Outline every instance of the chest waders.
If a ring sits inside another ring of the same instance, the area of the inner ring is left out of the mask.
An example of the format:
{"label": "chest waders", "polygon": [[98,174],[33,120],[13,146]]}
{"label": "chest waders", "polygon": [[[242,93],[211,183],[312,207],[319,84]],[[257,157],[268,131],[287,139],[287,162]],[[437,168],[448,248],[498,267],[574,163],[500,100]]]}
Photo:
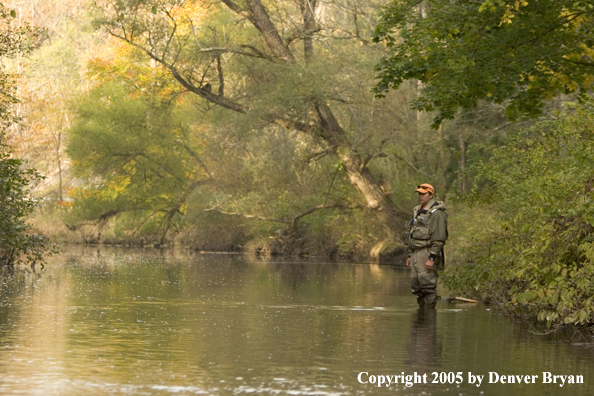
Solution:
{"label": "chest waders", "polygon": [[[407,230],[405,236],[405,242],[409,249],[411,260],[411,283],[412,293],[416,296],[419,307],[427,309],[434,309],[438,299],[438,295],[436,290],[438,279],[438,269],[442,269],[444,264],[443,255],[443,246],[447,237],[447,216],[444,203],[431,201],[423,211],[417,206],[413,213],[413,217],[407,225]],[[426,268],[426,262],[433,258],[433,268]]]}

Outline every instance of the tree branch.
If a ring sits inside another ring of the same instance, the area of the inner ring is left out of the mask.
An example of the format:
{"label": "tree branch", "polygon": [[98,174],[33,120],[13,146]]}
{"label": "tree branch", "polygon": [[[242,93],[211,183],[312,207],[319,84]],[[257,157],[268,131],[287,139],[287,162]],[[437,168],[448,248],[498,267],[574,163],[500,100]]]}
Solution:
{"label": "tree branch", "polygon": [[278,64],[277,60],[271,57],[258,49],[254,46],[246,44],[243,44],[239,47],[246,48],[247,48],[253,51],[257,56],[255,56],[251,54],[245,54],[249,56],[259,57],[270,61]]}
{"label": "tree branch", "polygon": [[335,204],[330,204],[318,205],[305,211],[298,214],[293,217],[290,223],[291,228],[295,228],[299,219],[310,214],[315,212],[319,210],[328,209],[361,209],[365,206],[357,205],[347,205],[339,203],[333,203]]}
{"label": "tree branch", "polygon": [[219,47],[205,48],[195,52],[198,53],[215,53],[217,54],[230,53],[242,55],[250,57],[259,58],[268,60],[272,62],[278,63],[278,61],[262,52],[258,50],[254,47],[250,45],[241,45],[241,47],[248,48],[254,52],[249,52],[238,49],[231,48],[225,47]]}
{"label": "tree branch", "polygon": [[[219,81],[218,97],[223,97],[224,95],[224,91],[225,83],[224,76],[221,59],[221,54],[220,53],[216,54],[217,69]],[[213,41],[215,45],[218,45],[217,34],[216,28],[212,28],[213,36]]]}
{"label": "tree branch", "polygon": [[228,212],[218,209],[216,207],[212,208],[203,209],[204,212],[215,211],[222,214],[232,216],[238,216],[246,218],[250,218],[261,220],[273,222],[277,222],[285,224],[290,224],[290,222],[284,220],[265,217],[264,216],[256,215],[243,214],[235,212]]}
{"label": "tree branch", "polygon": [[594,67],[594,63],[584,62],[575,61],[572,63],[579,65],[590,67]]}
{"label": "tree branch", "polygon": [[318,32],[322,30],[323,29],[319,26],[309,30],[297,29],[288,37],[286,38],[286,42],[288,46],[290,44],[294,41],[301,38],[302,39],[311,37],[313,34]]}
{"label": "tree branch", "polygon": [[394,157],[404,162],[408,165],[414,170],[428,177],[431,177],[428,174],[416,167],[411,163],[397,154],[393,153]]}
{"label": "tree branch", "polygon": [[175,67],[156,55],[151,51],[125,37],[118,34],[112,31],[108,30],[110,34],[126,42],[145,53],[152,59],[164,66],[181,85],[189,91],[213,103],[234,111],[245,114],[249,111],[246,107],[228,100],[224,97],[212,93],[212,91],[202,87],[197,87],[184,78]]}
{"label": "tree branch", "polygon": [[281,59],[286,63],[292,64],[295,60],[293,55],[282,39],[278,31],[272,22],[266,9],[260,0],[246,0],[247,11],[240,7],[231,0],[220,0],[228,7],[239,15],[248,19],[260,32],[269,49],[275,57]]}
{"label": "tree branch", "polygon": [[277,115],[269,115],[268,118],[270,121],[275,123],[278,125],[290,130],[295,130],[313,135],[318,134],[319,130],[315,125],[312,125],[301,122]]}
{"label": "tree branch", "polygon": [[253,18],[250,13],[237,5],[234,1],[230,0],[220,0],[228,7],[233,11],[239,15],[246,18],[246,19],[250,20],[250,22],[254,23]]}

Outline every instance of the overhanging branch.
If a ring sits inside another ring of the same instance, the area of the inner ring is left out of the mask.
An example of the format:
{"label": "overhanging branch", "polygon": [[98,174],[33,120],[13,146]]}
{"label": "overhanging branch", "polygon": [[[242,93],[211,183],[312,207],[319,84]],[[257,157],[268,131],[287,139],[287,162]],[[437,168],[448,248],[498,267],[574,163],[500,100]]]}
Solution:
{"label": "overhanging branch", "polygon": [[237,216],[252,219],[256,219],[266,221],[283,223],[284,224],[290,224],[290,222],[284,220],[265,217],[266,216],[256,215],[244,214],[236,212],[229,212],[221,210],[215,207],[211,208],[203,209],[203,212],[208,212],[213,211],[226,215],[233,216]]}
{"label": "overhanging branch", "polygon": [[175,79],[185,88],[189,91],[213,103],[234,111],[244,114],[248,112],[248,108],[237,103],[231,101],[224,97],[214,93],[210,90],[202,87],[198,87],[192,84],[180,74],[176,67],[166,61],[148,49],[132,41],[127,37],[108,30],[111,35],[124,41],[143,52],[152,59],[159,63],[168,70]]}
{"label": "overhanging branch", "polygon": [[348,205],[340,203],[335,203],[333,204],[328,204],[318,205],[302,212],[292,217],[290,221],[272,218],[255,214],[244,214],[236,212],[229,212],[219,209],[216,207],[203,209],[204,212],[215,211],[222,214],[232,216],[237,216],[250,219],[254,219],[285,224],[289,224],[290,228],[295,228],[299,220],[304,217],[317,211],[327,209],[346,209],[350,210],[357,209],[362,209],[365,207],[361,205]]}
{"label": "overhanging branch", "polygon": [[320,205],[316,206],[298,214],[293,217],[290,223],[292,228],[296,227],[298,221],[302,218],[310,214],[320,210],[329,209],[361,209],[365,207],[361,205],[349,205],[338,203],[328,204]]}

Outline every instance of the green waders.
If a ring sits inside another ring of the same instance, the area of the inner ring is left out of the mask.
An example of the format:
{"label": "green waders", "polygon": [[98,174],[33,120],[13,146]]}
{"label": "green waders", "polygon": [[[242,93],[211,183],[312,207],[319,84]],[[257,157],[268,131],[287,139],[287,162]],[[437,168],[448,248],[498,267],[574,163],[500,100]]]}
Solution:
{"label": "green waders", "polygon": [[412,292],[417,298],[417,302],[420,308],[435,309],[438,297],[436,288],[438,280],[437,262],[434,263],[434,267],[432,269],[428,269],[424,266],[428,259],[429,261],[430,251],[429,247],[413,250],[411,257],[411,282]]}

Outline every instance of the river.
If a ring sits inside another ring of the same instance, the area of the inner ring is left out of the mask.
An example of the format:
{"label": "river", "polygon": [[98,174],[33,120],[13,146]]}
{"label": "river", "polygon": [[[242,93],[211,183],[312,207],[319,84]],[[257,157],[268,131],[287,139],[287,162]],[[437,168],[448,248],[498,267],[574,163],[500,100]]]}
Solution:
{"label": "river", "polygon": [[419,315],[410,289],[408,269],[385,266],[290,260],[258,262],[239,255],[198,254],[181,251],[135,250],[119,248],[80,247],[67,249],[51,258],[44,269],[35,273],[19,273],[4,281],[0,293],[0,395],[366,395],[387,394],[410,395],[588,395],[594,394],[594,349],[586,339],[567,343],[532,333],[525,327],[481,305],[439,302],[434,315]]}

